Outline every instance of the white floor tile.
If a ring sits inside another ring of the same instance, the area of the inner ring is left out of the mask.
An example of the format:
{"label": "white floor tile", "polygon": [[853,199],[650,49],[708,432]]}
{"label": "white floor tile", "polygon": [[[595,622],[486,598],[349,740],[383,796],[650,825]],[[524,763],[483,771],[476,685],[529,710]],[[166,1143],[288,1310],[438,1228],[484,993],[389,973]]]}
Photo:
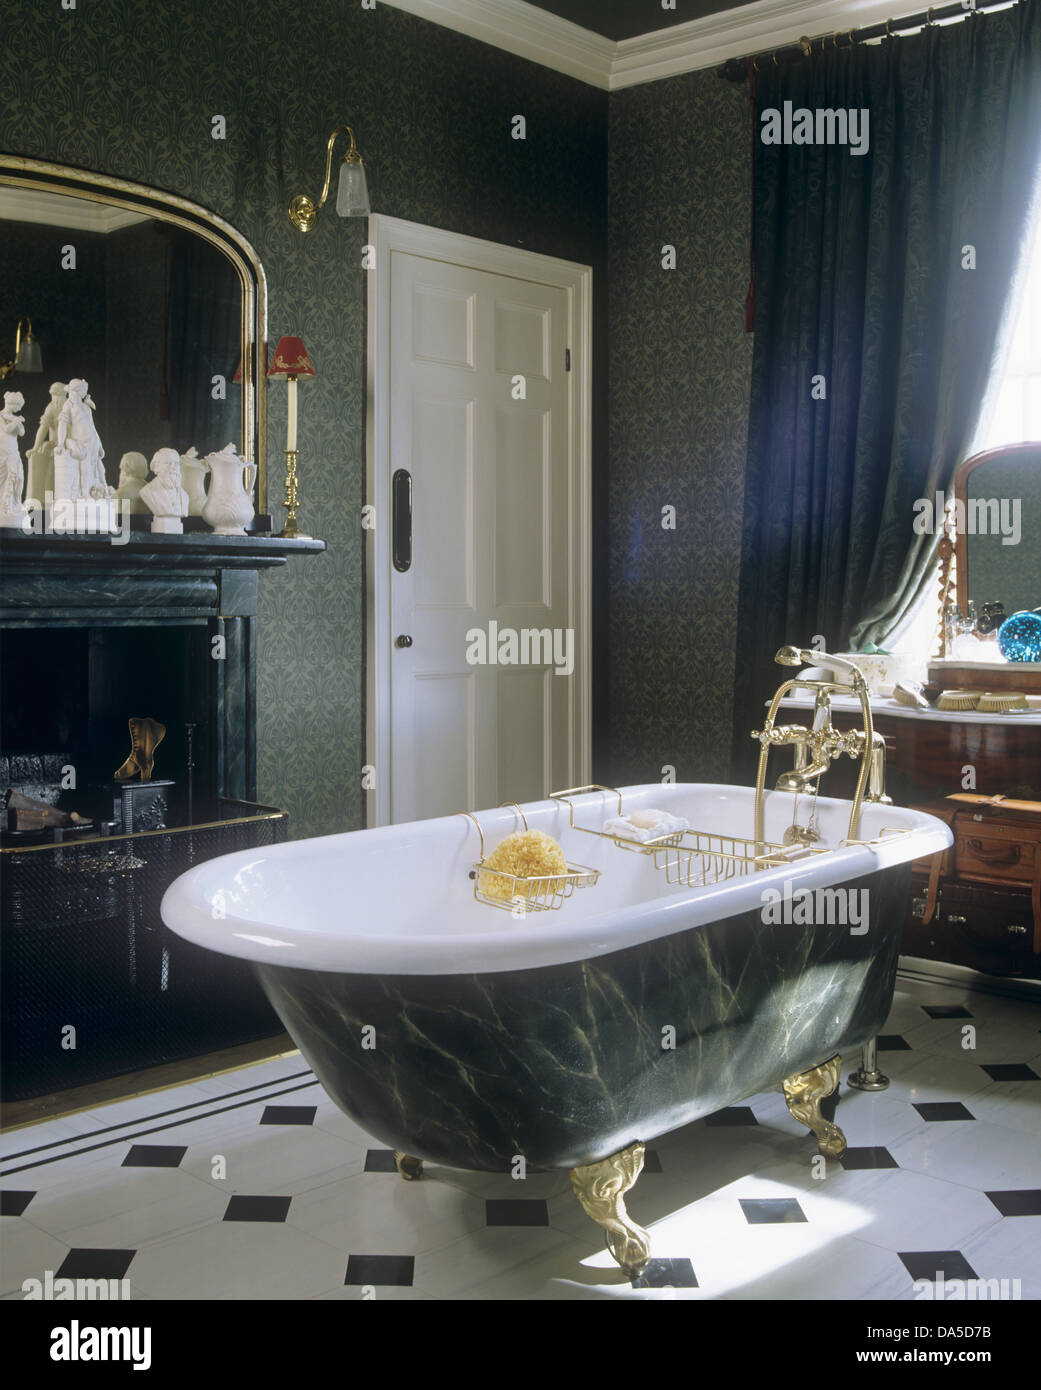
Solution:
{"label": "white floor tile", "polygon": [[347,1267],[342,1252],[284,1222],[215,1222],[146,1247],[136,1255],[132,1268],[133,1283],[150,1297],[170,1299],[275,1299],[282,1300],[311,1299],[342,1286]]}

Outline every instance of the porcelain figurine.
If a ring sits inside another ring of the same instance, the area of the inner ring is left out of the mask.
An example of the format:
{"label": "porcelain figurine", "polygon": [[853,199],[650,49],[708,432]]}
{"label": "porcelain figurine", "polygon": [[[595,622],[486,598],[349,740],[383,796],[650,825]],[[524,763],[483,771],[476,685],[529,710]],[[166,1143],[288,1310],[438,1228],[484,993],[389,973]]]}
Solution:
{"label": "porcelain figurine", "polygon": [[177,449],[163,448],[154,453],[150,466],[155,479],[141,488],[140,498],[154,514],[150,529],[154,533],[179,534],[183,532],[182,518],[188,514],[189,499],[181,480],[180,459]]}
{"label": "porcelain figurine", "polygon": [[201,516],[206,500],[206,476],[210,470],[206,461],[198,457],[197,448],[193,446],[180,456],[182,483],[189,495],[189,516]]}
{"label": "porcelain figurine", "polygon": [[54,500],[62,498],[102,499],[112,497],[114,490],[107,485],[103,466],[104,450],[94,422],[93,413],[95,406],[88,393],[88,382],[75,377],[67,385],[65,402],[58,417],[57,438],[54,452],[55,474]]}
{"label": "porcelain figurine", "polygon": [[66,387],[64,383],[56,382],[50,386],[50,399],[41,416],[33,447],[27,452],[28,472],[27,499],[34,499],[44,506],[47,492],[54,493],[54,454],[57,438],[58,420],[66,399]]}
{"label": "porcelain figurine", "polygon": [[[211,478],[207,499],[202,511],[203,517],[217,535],[244,535],[255,514],[251,497],[256,477],[256,464],[242,460],[235,451],[235,446],[230,443],[223,450],[209,454],[205,461],[210,470]],[[244,482],[244,472],[248,480]]]}
{"label": "porcelain figurine", "polygon": [[6,392],[4,398],[4,404],[0,414],[0,527],[20,527],[27,514],[22,500],[24,477],[24,470],[18,440],[24,433],[24,420],[20,412],[24,405],[24,398],[20,392]]}
{"label": "porcelain figurine", "polygon": [[148,475],[148,461],[142,453],[134,451],[124,453],[120,461],[119,481],[115,496],[118,501],[128,503],[130,514],[148,514],[148,507],[139,497]]}

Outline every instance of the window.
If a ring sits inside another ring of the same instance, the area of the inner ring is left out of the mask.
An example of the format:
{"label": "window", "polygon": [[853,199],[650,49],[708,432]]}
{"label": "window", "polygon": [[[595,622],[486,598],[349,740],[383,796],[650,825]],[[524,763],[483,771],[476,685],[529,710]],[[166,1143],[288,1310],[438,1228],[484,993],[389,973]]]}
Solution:
{"label": "window", "polygon": [[1020,275],[1010,320],[1011,335],[1006,352],[1003,369],[996,373],[984,403],[980,422],[971,453],[1009,443],[1041,439],[1041,208],[1034,219],[1033,244]]}

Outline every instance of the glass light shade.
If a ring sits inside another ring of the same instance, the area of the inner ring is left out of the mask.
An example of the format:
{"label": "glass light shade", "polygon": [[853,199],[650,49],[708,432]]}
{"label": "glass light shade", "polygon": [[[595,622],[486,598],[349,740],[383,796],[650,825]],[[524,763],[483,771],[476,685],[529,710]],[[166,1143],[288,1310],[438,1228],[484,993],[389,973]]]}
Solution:
{"label": "glass light shade", "polygon": [[363,164],[358,161],[344,162],[340,164],[336,209],[337,214],[343,218],[369,216],[370,210],[366,180]]}
{"label": "glass light shade", "polygon": [[15,364],[15,371],[30,373],[38,373],[42,371],[42,356],[39,344],[35,339],[27,338],[21,341]]}

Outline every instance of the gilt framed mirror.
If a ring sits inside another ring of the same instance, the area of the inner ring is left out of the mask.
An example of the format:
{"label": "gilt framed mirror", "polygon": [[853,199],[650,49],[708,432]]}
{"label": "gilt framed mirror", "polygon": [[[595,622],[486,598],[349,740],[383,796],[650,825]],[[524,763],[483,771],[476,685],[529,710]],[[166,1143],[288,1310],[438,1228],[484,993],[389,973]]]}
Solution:
{"label": "gilt framed mirror", "polygon": [[979,615],[987,604],[1001,602],[1006,614],[1035,609],[1041,605],[1041,442],[1023,442],[994,448],[972,456],[961,464],[954,475],[954,490],[958,514],[965,520],[955,536],[957,603],[963,615],[972,599]]}
{"label": "gilt framed mirror", "polygon": [[233,226],[198,204],[143,185],[41,161],[0,153],[0,359],[4,372],[3,388],[24,395],[27,449],[48,401],[50,384],[78,377],[87,380],[105,453],[106,481],[117,484],[121,454],[135,450],[150,459],[157,448],[197,449],[200,458],[232,442],[243,458],[257,467],[256,504],[258,519],[267,512],[265,362],[267,329],[266,278],[255,249]]}

